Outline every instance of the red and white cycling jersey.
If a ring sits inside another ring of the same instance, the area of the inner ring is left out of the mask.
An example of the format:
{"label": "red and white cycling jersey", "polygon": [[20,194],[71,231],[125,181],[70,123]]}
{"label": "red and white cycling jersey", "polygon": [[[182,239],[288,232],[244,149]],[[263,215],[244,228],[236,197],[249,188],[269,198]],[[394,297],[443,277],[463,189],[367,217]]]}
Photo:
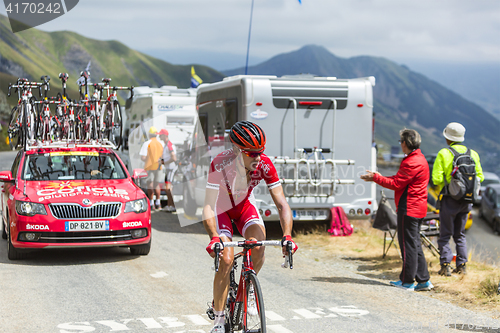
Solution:
{"label": "red and white cycling jersey", "polygon": [[217,217],[219,231],[232,237],[232,229],[230,219],[234,220],[240,232],[244,232],[249,223],[256,223],[263,224],[262,219],[259,214],[255,204],[253,193],[254,188],[264,179],[269,189],[271,189],[281,186],[278,175],[274,166],[270,159],[265,154],[261,154],[261,158],[255,170],[249,173],[250,179],[248,185],[246,175],[239,175],[236,166],[237,163],[243,163],[240,156],[239,158],[230,148],[216,156],[212,162],[207,183],[207,189],[213,189],[218,190],[218,195],[215,210]]}
{"label": "red and white cycling jersey", "polygon": [[[219,190],[217,201],[218,208],[233,208],[240,203],[248,199],[254,188],[258,185],[260,181],[264,179],[269,189],[281,186],[278,175],[274,166],[270,159],[264,154],[261,155],[261,159],[254,171],[249,172],[250,182],[245,186],[241,186],[241,182],[238,181],[242,179],[238,174],[236,167],[236,163],[243,163],[234,153],[232,148],[224,151],[215,157],[211,164],[209,175],[208,174],[207,188],[212,189]],[[243,181],[246,183],[246,179]]]}

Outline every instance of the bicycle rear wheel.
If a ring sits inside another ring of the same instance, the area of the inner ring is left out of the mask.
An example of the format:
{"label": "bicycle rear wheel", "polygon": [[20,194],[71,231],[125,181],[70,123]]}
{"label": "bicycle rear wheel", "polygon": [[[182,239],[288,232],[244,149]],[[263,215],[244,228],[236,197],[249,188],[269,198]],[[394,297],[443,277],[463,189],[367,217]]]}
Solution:
{"label": "bicycle rear wheel", "polygon": [[[266,333],[265,311],[264,307],[264,303],[261,288],[256,275],[254,273],[250,273],[247,278],[246,298],[247,304],[246,310],[243,315],[243,333]],[[253,288],[253,296],[251,294]]]}
{"label": "bicycle rear wheel", "polygon": [[21,133],[20,135],[21,130],[19,122],[20,118],[20,109],[17,105],[12,109],[11,113],[8,130],[8,134],[9,142],[11,149],[16,149],[21,143]]}
{"label": "bicycle rear wheel", "polygon": [[22,116],[23,114],[22,121],[22,145],[24,150],[26,150],[29,136],[28,133],[28,119],[29,113],[28,115],[27,105],[26,101],[23,100],[22,105],[23,105],[22,110]]}
{"label": "bicycle rear wheel", "polygon": [[104,122],[105,126],[105,138],[109,140],[117,149],[121,146],[122,142],[122,125],[121,107],[118,101],[114,101],[108,102],[107,101],[105,115],[106,113],[106,118]]}

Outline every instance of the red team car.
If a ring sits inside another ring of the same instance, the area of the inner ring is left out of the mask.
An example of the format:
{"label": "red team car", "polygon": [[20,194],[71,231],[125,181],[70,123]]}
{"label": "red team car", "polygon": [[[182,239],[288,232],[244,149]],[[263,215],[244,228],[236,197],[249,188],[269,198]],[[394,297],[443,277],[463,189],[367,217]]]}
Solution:
{"label": "red team car", "polygon": [[130,247],[131,254],[148,255],[151,245],[151,215],[149,202],[143,191],[133,181],[144,176],[143,170],[135,169],[132,178],[119,158],[111,149],[82,145],[70,147],[37,148],[19,152],[14,161],[11,170],[0,172],[0,180],[3,184],[1,205],[2,213],[2,236],[8,242],[8,258],[12,260],[23,258],[28,250],[48,248],[66,248],[123,246]]}

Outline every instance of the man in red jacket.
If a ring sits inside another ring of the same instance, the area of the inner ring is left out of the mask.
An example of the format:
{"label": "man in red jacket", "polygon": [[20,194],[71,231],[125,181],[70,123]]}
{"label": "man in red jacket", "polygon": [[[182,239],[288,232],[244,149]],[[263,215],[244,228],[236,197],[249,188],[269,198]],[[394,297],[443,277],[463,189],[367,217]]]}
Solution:
{"label": "man in red jacket", "polygon": [[[400,142],[402,150],[406,155],[403,159],[396,175],[389,177],[384,177],[380,173],[368,171],[360,178],[366,181],[373,181],[382,186],[395,191],[395,203],[397,207],[398,237],[403,263],[399,281],[390,283],[394,286],[417,291],[430,290],[434,287],[429,280],[430,278],[425,257],[423,252],[419,233],[422,222],[427,213],[427,187],[429,180],[429,165],[420,150],[421,137],[417,131],[410,129],[403,129],[400,133]],[[417,285],[413,284],[416,279]]]}

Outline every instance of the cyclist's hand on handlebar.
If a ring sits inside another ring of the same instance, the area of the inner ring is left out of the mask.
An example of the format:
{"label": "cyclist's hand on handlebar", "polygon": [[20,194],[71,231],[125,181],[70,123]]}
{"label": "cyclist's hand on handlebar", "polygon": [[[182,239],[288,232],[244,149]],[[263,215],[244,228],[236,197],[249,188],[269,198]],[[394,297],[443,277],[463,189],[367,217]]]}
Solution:
{"label": "cyclist's hand on handlebar", "polygon": [[220,251],[221,253],[224,247],[222,240],[221,241],[220,237],[213,237],[210,242],[208,246],[207,245],[206,250],[210,255],[211,257],[215,257],[214,249],[215,245],[215,244],[219,243],[220,245]]}
{"label": "cyclist's hand on handlebar", "polygon": [[282,244],[283,254],[285,255],[289,254],[287,252],[286,246],[288,241],[290,241],[292,244],[292,254],[296,252],[298,248],[298,247],[294,241],[292,239],[290,235],[284,235],[282,239]]}

